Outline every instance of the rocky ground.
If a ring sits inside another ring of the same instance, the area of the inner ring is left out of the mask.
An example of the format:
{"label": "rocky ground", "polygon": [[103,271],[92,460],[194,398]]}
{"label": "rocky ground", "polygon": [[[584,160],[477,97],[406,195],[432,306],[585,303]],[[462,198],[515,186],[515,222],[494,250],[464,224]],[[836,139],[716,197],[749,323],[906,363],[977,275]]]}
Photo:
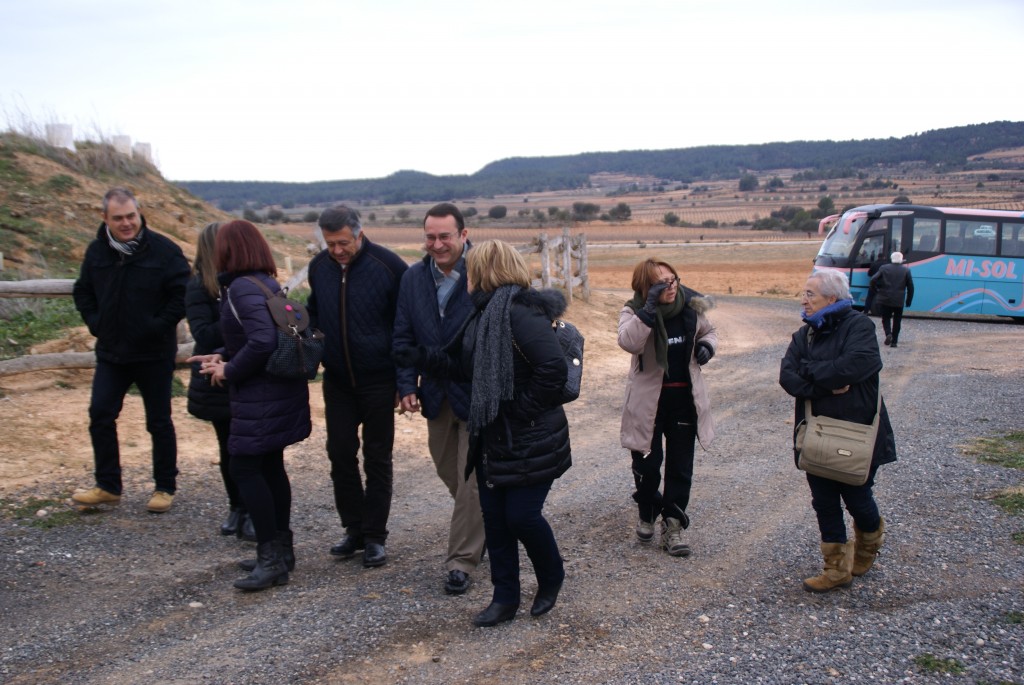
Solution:
{"label": "rocky ground", "polygon": [[[211,429],[178,413],[183,441],[180,493],[168,514],[147,515],[148,459],[130,401],[122,425],[127,448],[125,498],[112,511],[68,516],[62,503],[40,518],[14,515],[29,497],[62,499],[76,486],[89,484],[88,438],[80,423],[89,383],[31,392],[48,405],[27,407],[29,393],[9,392],[3,406],[4,513],[0,519],[0,680],[10,684],[251,683],[774,683],[1024,683],[1024,546],[1011,539],[1024,525],[991,502],[992,493],[1021,484],[1021,472],[975,463],[958,448],[977,436],[995,436],[1021,428],[1023,327],[1000,323],[908,319],[899,350],[884,349],[883,387],[896,432],[900,461],[880,470],[877,494],[889,531],[877,566],[848,589],[819,596],[802,591],[800,580],[820,570],[817,535],[805,482],[791,463],[792,400],[777,386],[778,363],[799,320],[794,301],[721,296],[713,314],[723,348],[707,368],[719,430],[719,440],[698,458],[688,540],[694,555],[677,560],[635,540],[628,455],[617,444],[626,356],[615,347],[614,327],[623,294],[604,291],[569,313],[588,336],[583,398],[569,406],[575,466],[554,487],[546,510],[566,559],[568,576],[557,608],[539,620],[522,610],[516,621],[491,629],[474,629],[470,618],[490,600],[486,561],[467,596],[447,597],[440,586],[450,503],[426,453],[424,424],[419,416],[398,416],[394,502],[386,567],[369,570],[326,554],[339,535],[324,455],[322,420],[309,440],[287,452],[295,496],[294,519],[298,565],[287,586],[249,595],[232,589],[236,560],[253,555],[253,546],[216,534],[225,510]],[[524,554],[525,605],[535,586]],[[53,446],[42,455],[33,445],[43,439]],[[31,525],[58,515],[52,529]]]}

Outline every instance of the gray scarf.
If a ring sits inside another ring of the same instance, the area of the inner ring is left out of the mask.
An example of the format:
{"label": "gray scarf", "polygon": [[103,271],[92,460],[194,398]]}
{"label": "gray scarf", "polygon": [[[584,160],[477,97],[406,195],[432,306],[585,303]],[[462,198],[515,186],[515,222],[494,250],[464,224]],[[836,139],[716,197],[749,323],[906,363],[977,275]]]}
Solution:
{"label": "gray scarf", "polygon": [[469,429],[471,434],[477,435],[496,418],[501,401],[514,398],[514,367],[510,313],[513,297],[523,289],[518,285],[504,285],[495,290],[478,318],[473,356],[472,390],[469,417]]}
{"label": "gray scarf", "polygon": [[123,254],[128,255],[134,254],[140,247],[142,243],[145,227],[142,227],[136,237],[128,241],[124,242],[117,240],[112,234],[108,226],[104,225],[110,247]]}

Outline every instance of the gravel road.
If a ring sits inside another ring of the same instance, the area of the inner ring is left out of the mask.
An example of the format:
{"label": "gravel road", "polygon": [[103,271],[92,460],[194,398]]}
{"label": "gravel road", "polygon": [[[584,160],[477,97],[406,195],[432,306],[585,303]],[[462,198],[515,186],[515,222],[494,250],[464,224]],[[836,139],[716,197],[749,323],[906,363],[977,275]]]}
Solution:
{"label": "gravel road", "polygon": [[[819,596],[803,592],[800,580],[821,570],[817,533],[806,484],[791,459],[792,401],[777,384],[779,362],[799,319],[794,301],[723,297],[712,314],[724,345],[707,369],[720,439],[698,458],[687,539],[693,556],[677,559],[635,541],[628,454],[617,445],[626,355],[615,348],[614,327],[622,295],[604,292],[569,313],[588,336],[584,397],[569,407],[575,467],[556,484],[546,509],[567,562],[567,580],[557,608],[544,618],[531,619],[524,607],[516,621],[491,629],[474,629],[470,619],[491,597],[486,562],[467,596],[447,597],[440,586],[450,502],[426,455],[422,418],[398,417],[395,484],[388,566],[369,570],[326,554],[339,535],[331,497],[321,428],[287,456],[295,494],[294,520],[298,565],[288,586],[249,595],[233,590],[236,560],[253,555],[253,546],[215,534],[225,506],[215,466],[184,473],[173,510],[159,517],[143,511],[149,488],[145,463],[126,470],[127,493],[120,507],[47,530],[0,516],[0,682],[12,684],[261,683],[750,683],[1024,683],[1024,546],[1011,539],[1024,525],[990,502],[993,492],[1022,483],[1021,472],[975,463],[957,448],[972,439],[1021,429],[1023,327],[1000,323],[908,319],[897,351],[883,347],[883,387],[896,433],[900,461],[880,471],[876,493],[887,524],[887,542],[874,569],[847,589]],[[959,676],[927,669],[928,659],[961,667]],[[525,607],[535,588],[524,554]],[[31,494],[51,496],[66,486],[41,484]]]}

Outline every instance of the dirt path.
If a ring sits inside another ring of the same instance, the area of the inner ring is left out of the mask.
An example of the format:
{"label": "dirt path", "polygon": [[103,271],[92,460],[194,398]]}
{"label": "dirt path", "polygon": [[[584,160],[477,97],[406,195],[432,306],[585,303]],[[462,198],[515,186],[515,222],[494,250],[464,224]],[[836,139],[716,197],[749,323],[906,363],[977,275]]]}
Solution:
{"label": "dirt path", "polygon": [[[698,461],[688,540],[695,554],[683,563],[635,542],[629,461],[617,442],[626,356],[615,345],[614,329],[624,293],[603,291],[569,313],[587,335],[584,394],[569,407],[575,467],[553,489],[547,510],[567,563],[568,579],[557,609],[543,621],[522,618],[496,631],[473,630],[469,619],[489,600],[490,586],[483,572],[466,597],[447,597],[440,589],[449,502],[426,454],[424,421],[406,415],[397,419],[395,494],[387,567],[368,571],[325,554],[339,534],[327,473],[318,387],[313,391],[317,427],[309,440],[288,452],[288,469],[293,481],[298,567],[289,586],[246,596],[231,589],[235,561],[252,553],[252,546],[215,534],[225,507],[216,467],[212,431],[176,405],[182,458],[181,492],[170,513],[156,517],[143,511],[149,489],[147,443],[136,401],[129,402],[121,422],[125,450],[126,494],[120,507],[45,531],[5,516],[0,522],[0,608],[6,617],[0,629],[0,680],[7,683],[281,683],[531,683],[543,680],[625,682],[637,662],[649,671],[669,673],[684,667],[658,646],[667,637],[694,658],[751,630],[790,631],[807,619],[784,620],[782,614],[805,606],[798,575],[814,568],[813,513],[787,450],[793,404],[777,385],[778,362],[798,321],[793,301],[723,297],[712,316],[724,344],[707,370],[721,438]],[[896,419],[905,450],[935,451],[924,436],[942,411],[919,401],[919,389],[937,394],[944,383],[1019,386],[986,399],[993,426],[1006,424],[1019,400],[1020,356],[1003,354],[1020,348],[1021,326],[910,320],[899,353],[888,354],[884,382],[890,402],[906,408]],[[61,496],[88,482],[91,463],[84,417],[89,392],[86,376],[66,380],[74,388],[38,390],[32,411],[17,392],[6,400],[0,461],[6,499]],[[954,568],[937,574],[922,595],[889,594],[882,584],[859,600],[871,607],[979,596],[1006,585],[1001,570],[979,563],[967,577]],[[891,580],[916,563],[924,541],[904,530],[887,556]],[[725,626],[703,621],[731,607],[773,606],[782,627],[766,625],[737,610]],[[902,496],[915,498],[920,512],[940,504],[911,484]],[[524,596],[533,595],[532,575],[524,557]],[[882,489],[884,506],[894,507],[895,492]],[[47,451],[32,449],[35,440],[46,441]]]}

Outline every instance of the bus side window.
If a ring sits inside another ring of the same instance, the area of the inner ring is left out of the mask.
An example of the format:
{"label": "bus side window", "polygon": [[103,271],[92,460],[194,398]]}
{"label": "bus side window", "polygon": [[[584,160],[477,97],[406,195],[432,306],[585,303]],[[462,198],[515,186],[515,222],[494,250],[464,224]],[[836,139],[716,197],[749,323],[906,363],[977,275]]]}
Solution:
{"label": "bus side window", "polygon": [[1000,254],[1014,256],[1024,256],[1024,224],[1018,224],[1004,223],[1002,227]]}
{"label": "bus side window", "polygon": [[917,252],[926,252],[933,253],[937,252],[937,239],[940,233],[940,221],[936,219],[924,219],[915,217],[913,226],[912,251]]}

